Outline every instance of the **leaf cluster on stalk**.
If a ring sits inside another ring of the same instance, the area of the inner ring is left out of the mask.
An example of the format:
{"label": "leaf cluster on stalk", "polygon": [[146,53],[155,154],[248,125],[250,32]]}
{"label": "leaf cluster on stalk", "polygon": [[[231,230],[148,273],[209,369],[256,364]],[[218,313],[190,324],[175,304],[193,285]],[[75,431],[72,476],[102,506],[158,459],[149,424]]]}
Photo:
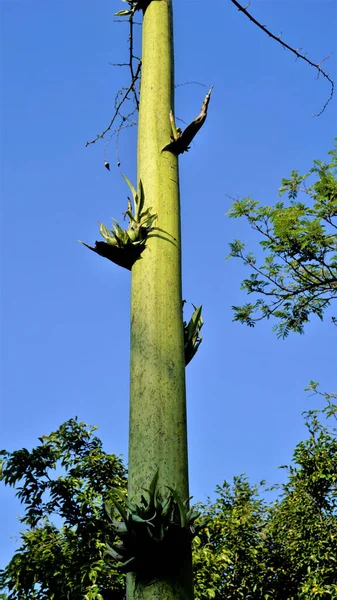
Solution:
{"label": "leaf cluster on stalk", "polygon": [[126,230],[122,228],[116,219],[112,219],[112,228],[110,231],[103,223],[99,223],[100,227],[100,233],[105,240],[105,242],[96,241],[94,248],[83,242],[80,242],[91,250],[102,256],[107,258],[116,264],[130,270],[135,262],[140,256],[145,247],[146,240],[152,229],[153,224],[157,217],[152,211],[151,206],[144,211],[144,192],[141,180],[139,183],[139,193],[124,174],[123,176],[130,189],[133,200],[133,207],[130,198],[128,198],[128,207],[124,215],[129,218],[129,226]]}

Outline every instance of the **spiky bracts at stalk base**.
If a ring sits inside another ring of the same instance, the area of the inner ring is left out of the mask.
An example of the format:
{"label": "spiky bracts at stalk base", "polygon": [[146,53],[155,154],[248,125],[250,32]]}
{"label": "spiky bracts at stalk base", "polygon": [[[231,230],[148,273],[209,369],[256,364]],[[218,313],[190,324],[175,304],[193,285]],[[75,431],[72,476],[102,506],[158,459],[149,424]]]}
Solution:
{"label": "spiky bracts at stalk base", "polygon": [[[175,570],[192,539],[207,523],[206,518],[196,523],[201,514],[187,506],[190,499],[182,500],[178,492],[171,487],[166,494],[161,494],[157,489],[158,475],[158,470],[154,476],[148,489],[144,488],[140,503],[136,503],[126,500],[124,494],[119,490],[115,491],[112,499],[113,505],[107,503],[106,510],[110,520],[113,533],[119,537],[122,543],[118,544],[106,542],[106,553],[115,562],[121,563],[118,568],[123,572],[132,572],[144,581],[159,577],[164,577]],[[115,508],[117,510],[122,521],[115,519]]]}

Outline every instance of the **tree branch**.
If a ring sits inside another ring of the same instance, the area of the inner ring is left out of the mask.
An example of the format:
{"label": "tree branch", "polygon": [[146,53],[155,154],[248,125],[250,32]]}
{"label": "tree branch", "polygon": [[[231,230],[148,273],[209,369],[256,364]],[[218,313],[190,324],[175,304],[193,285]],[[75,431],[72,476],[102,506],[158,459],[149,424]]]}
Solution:
{"label": "tree branch", "polygon": [[319,75],[320,72],[329,82],[331,86],[331,92],[329,97],[322,109],[319,113],[312,115],[313,116],[319,116],[323,113],[326,108],[328,104],[332,99],[334,92],[334,82],[329,76],[321,67],[322,62],[329,57],[326,57],[316,64],[311,61],[304,55],[299,53],[297,49],[293,48],[289,45],[282,41],[279,36],[277,36],[272,33],[263,25],[256,20],[247,10],[248,6],[244,7],[236,0],[231,0],[238,10],[242,12],[258,27],[263,31],[270,37],[279,43],[285,48],[295,54],[297,58],[300,58],[306,62],[311,66],[317,69]]}
{"label": "tree branch", "polygon": [[122,98],[117,105],[113,116],[108,126],[102,133],[97,135],[94,139],[90,141],[85,144],[86,147],[91,144],[95,143],[99,139],[103,139],[104,135],[110,130],[113,124],[119,113],[119,110],[131,91],[134,89],[134,85],[139,75],[141,68],[141,62],[139,62],[137,69],[131,82],[129,86],[124,94]]}
{"label": "tree branch", "polygon": [[134,95],[137,111],[139,108],[139,101],[136,90],[135,85],[134,85],[136,80],[134,71],[133,66],[133,61],[134,57],[133,52],[133,15],[131,15],[129,21],[130,30],[129,37],[129,65],[130,69],[131,79],[133,83],[132,86],[132,90]]}

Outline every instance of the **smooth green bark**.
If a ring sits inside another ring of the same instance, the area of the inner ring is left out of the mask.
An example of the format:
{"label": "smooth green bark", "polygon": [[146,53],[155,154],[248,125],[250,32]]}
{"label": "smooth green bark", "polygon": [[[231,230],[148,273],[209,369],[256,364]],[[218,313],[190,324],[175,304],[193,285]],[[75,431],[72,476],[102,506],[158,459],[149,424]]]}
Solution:
{"label": "smooth green bark", "polygon": [[[165,486],[175,487],[183,499],[188,498],[188,474],[187,451],[185,374],[182,309],[179,183],[178,158],[169,152],[162,152],[162,148],[170,141],[171,129],[169,115],[174,100],[172,29],[172,0],[154,0],[146,10],[143,22],[142,71],[138,139],[138,180],[142,181],[145,197],[145,207],[151,206],[158,217],[143,253],[132,269],[131,330],[130,432],[129,443],[129,496],[139,498],[142,488],[148,486],[155,472],[159,468],[159,488],[167,492]],[[158,598],[188,600],[193,598],[190,552],[178,573],[171,573],[170,581],[136,582],[133,574],[128,576],[128,600]]]}

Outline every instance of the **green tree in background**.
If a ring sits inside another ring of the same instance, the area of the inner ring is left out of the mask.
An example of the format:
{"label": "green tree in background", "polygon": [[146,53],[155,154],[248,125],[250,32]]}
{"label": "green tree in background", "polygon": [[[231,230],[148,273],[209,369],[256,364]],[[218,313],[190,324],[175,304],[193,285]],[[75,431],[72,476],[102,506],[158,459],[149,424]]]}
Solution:
{"label": "green tree in background", "polygon": [[1,478],[4,483],[17,489],[17,495],[24,507],[24,515],[20,519],[25,528],[20,535],[21,544],[7,567],[1,574],[1,587],[9,589],[8,599],[33,600],[121,600],[124,596],[124,576],[105,561],[105,543],[107,535],[114,535],[106,519],[104,504],[109,498],[113,487],[126,490],[126,471],[120,459],[103,451],[101,441],[94,434],[95,428],[71,419],[50,435],[40,438],[40,444],[29,452],[26,448],[10,453],[3,451]]}
{"label": "green tree in background", "polygon": [[[21,545],[1,575],[1,584],[11,600],[123,600],[126,586],[128,600],[193,600],[191,545],[194,537],[194,567],[196,598],[283,598],[286,589],[290,599],[335,593],[335,581],[329,557],[335,553],[334,507],[331,498],[335,470],[335,440],[313,412],[305,417],[315,431],[308,454],[306,442],[298,450],[279,499],[269,505],[243,476],[235,478],[233,486],[226,483],[217,489],[218,497],[214,504],[199,505],[200,515],[189,508],[186,413],[185,367],[200,345],[201,309],[197,308],[188,326],[182,316],[181,241],[178,155],[188,151],[190,143],[206,119],[211,90],[206,95],[199,116],[182,131],[174,123],[174,90],[172,0],[124,0],[126,8],[116,14],[130,21],[130,86],[117,104],[115,117],[129,93],[134,95],[139,114],[138,127],[137,180],[135,188],[124,175],[132,196],[127,205],[128,229],[124,230],[114,218],[111,230],[100,223],[103,240],[88,248],[131,272],[131,328],[129,466],[127,484],[124,466],[116,456],[106,454],[92,428],[75,420],[68,421],[55,432],[40,439],[40,445],[30,451],[3,452],[1,480],[15,488],[25,510]],[[257,208],[257,203],[247,199],[233,207],[231,216],[247,216],[254,228],[267,236],[264,245],[271,253],[260,270],[255,267],[256,259],[251,255],[243,256],[243,243],[233,242],[231,256],[239,256],[261,274],[266,273],[267,284],[254,275],[244,285],[249,292],[257,291],[268,296],[282,292],[275,305],[258,300],[256,305],[236,309],[238,319],[254,325],[252,314],[258,308],[263,316],[281,318],[280,336],[292,329],[299,332],[312,311],[320,316],[333,297],[327,296],[326,280],[334,291],[336,259],[329,254],[337,248],[334,234],[326,234],[322,221],[334,228],[332,207],[336,199],[333,172],[337,162],[326,165],[318,162],[310,174],[319,174],[320,183],[303,189],[314,202],[312,209],[297,202],[297,194],[306,177],[293,173],[291,180],[283,182],[284,191],[290,190],[291,206],[287,208],[280,202],[274,212]],[[134,71],[132,20],[138,10],[142,16],[142,57]],[[274,257],[280,255],[290,270],[282,272]],[[327,479],[330,484],[317,490],[316,479]],[[138,102],[136,84],[141,70],[141,96]],[[90,143],[104,137],[113,124],[115,116],[106,130]],[[295,490],[300,499],[297,515],[294,504]],[[322,73],[321,68],[294,51]],[[317,463],[310,464],[312,454],[317,455]],[[276,287],[266,290],[269,281]]]}
{"label": "green tree in background", "polygon": [[288,180],[284,178],[278,195],[288,194],[289,202],[278,202],[273,206],[262,206],[250,196],[234,202],[228,214],[233,218],[245,217],[253,230],[258,232],[261,238],[260,245],[267,254],[263,263],[258,267],[258,260],[253,253],[245,251],[245,243],[235,239],[230,245],[231,251],[228,257],[238,257],[253,270],[252,274],[242,282],[241,289],[258,296],[255,303],[248,303],[241,306],[233,306],[234,319],[251,326],[262,319],[271,317],[277,321],[273,328],[279,337],[286,337],[291,331],[303,333],[305,324],[309,321],[311,315],[316,315],[322,320],[326,309],[337,296],[337,152],[336,148],[330,152],[331,160],[326,163],[316,160],[308,173],[301,175],[295,169]]}
{"label": "green tree in background", "polygon": [[[329,427],[329,421],[337,417],[336,394],[323,394],[326,401],[323,410],[303,413],[309,437],[296,445],[291,465],[282,467],[286,475],[285,483],[271,488],[277,499],[267,502],[268,492],[263,482],[258,486],[252,486],[243,475],[235,478],[232,485],[226,482],[217,488],[216,501],[197,505],[201,519],[208,518],[208,524],[193,540],[194,587],[196,600],[313,600],[319,598],[332,600],[337,598],[337,429]],[[0,589],[9,588],[7,600],[123,600],[125,592],[125,576],[105,562],[105,539],[113,534],[104,516],[104,504],[112,487],[118,487],[126,493],[125,470],[120,460],[113,455],[105,453],[92,428],[71,419],[53,433],[40,439],[40,444],[30,452],[24,449],[11,453],[3,452],[2,480],[15,488],[25,510],[21,520],[26,529],[20,534],[20,546],[0,577]],[[310,389],[317,391],[317,384],[312,381]]]}
{"label": "green tree in background", "polygon": [[[225,482],[217,491],[218,497],[215,503],[201,506],[203,514],[211,517],[208,526],[194,541],[194,570],[196,599],[201,600],[207,598],[218,600],[237,600],[241,599],[262,600],[313,600],[319,598],[329,600],[337,598],[337,449],[336,428],[329,428],[326,419],[336,419],[337,406],[331,403],[337,394],[325,394],[326,404],[322,411],[310,411],[303,414],[309,437],[296,445],[291,465],[282,467],[286,472],[286,482],[271,489],[278,492],[278,498],[269,504],[256,486],[250,486],[245,477],[236,477],[232,486]],[[312,383],[310,388],[316,390],[317,384]]]}

